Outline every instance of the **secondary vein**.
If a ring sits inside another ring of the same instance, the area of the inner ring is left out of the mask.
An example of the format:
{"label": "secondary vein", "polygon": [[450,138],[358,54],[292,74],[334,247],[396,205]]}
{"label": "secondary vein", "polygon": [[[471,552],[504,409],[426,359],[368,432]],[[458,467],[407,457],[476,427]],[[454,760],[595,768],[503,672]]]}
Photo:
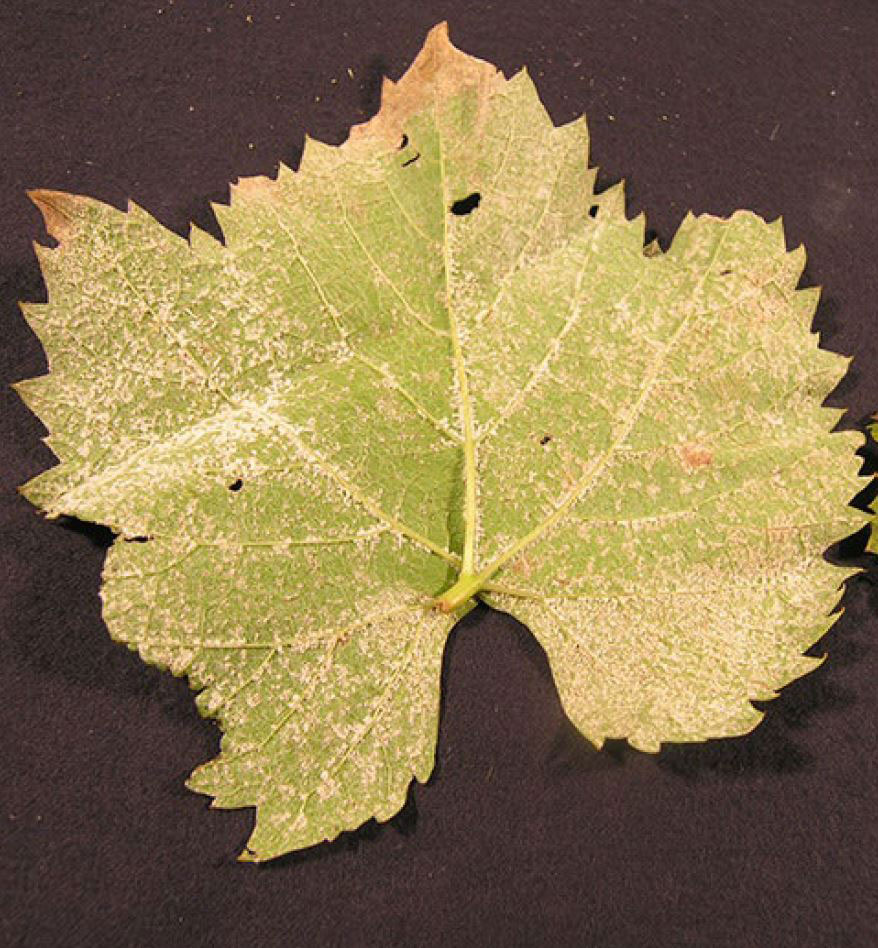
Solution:
{"label": "secondary vein", "polygon": [[[594,489],[620,447],[627,441],[654,391],[656,383],[670,356],[695,321],[706,313],[699,310],[690,310],[683,318],[666,344],[660,349],[645,373],[637,399],[630,407],[614,438],[608,446],[587,468],[583,475],[550,514],[496,557],[479,575],[487,580],[520,552],[544,534],[563,518],[576,503]],[[709,262],[695,289],[700,290],[713,267],[725,238],[725,231],[715,246]]]}

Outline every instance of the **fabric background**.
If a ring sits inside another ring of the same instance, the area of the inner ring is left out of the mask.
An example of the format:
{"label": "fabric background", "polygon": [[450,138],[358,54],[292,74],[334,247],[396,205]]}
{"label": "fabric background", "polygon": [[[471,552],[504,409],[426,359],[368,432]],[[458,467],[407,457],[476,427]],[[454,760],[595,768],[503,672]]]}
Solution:
{"label": "fabric background", "polygon": [[815,323],[827,347],[854,357],[850,372],[829,401],[849,409],[842,424],[861,429],[878,406],[878,119],[878,3],[835,0],[688,3],[665,0],[454,2],[235,0],[5,0],[0,8],[0,727],[0,943],[17,946],[232,945],[872,946],[878,941],[878,598],[860,534],[834,552],[868,568],[847,585],[843,617],[816,650],[830,658],[817,672],[785,689],[753,735],[644,755],[616,743],[597,754],[565,723],[544,655],[525,628],[480,608],[454,631],[446,656],[437,772],[394,821],[258,868],[233,861],[250,831],[251,812],[216,812],[182,786],[188,771],[218,751],[218,729],[198,716],[186,683],[152,669],[109,639],[99,614],[99,577],[109,532],[72,523],[45,523],[14,489],[52,463],[39,423],[4,383],[45,372],[44,355],[15,305],[44,293],[30,241],[47,239],[24,188],[47,187],[89,194],[121,206],[130,197],[182,234],[190,221],[215,229],[208,201],[226,199],[228,181],[298,161],[304,133],[334,143],[378,108],[380,75],[400,76],[435,21],[448,18],[455,44],[512,72],[526,64],[557,124],[587,112],[602,186],[626,178],[631,212],[644,211],[665,246],[687,208],[724,215],[743,206],[770,218],[783,214],[790,247],[804,241],[810,254],[805,282],[825,287]]}

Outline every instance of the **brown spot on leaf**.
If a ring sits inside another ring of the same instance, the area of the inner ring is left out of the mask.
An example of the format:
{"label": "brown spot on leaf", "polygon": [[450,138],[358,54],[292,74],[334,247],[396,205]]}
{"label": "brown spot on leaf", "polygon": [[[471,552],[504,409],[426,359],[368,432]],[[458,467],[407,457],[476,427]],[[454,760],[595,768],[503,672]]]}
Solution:
{"label": "brown spot on leaf", "polygon": [[509,566],[509,571],[524,578],[529,578],[533,572],[533,562],[525,555],[521,554],[513,560]]}
{"label": "brown spot on leaf", "polygon": [[678,452],[684,465],[688,470],[692,471],[701,468],[710,466],[713,461],[713,453],[705,447],[695,444],[684,445]]}

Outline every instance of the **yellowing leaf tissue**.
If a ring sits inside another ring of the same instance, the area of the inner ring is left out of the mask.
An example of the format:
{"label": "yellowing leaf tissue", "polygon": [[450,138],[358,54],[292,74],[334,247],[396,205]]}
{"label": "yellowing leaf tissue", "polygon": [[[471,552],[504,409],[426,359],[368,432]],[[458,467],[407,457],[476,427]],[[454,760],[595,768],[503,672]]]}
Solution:
{"label": "yellowing leaf tissue", "polygon": [[525,71],[510,78],[454,48],[440,24],[402,80],[385,84],[380,112],[336,148],[308,140],[299,170],[240,181],[218,213],[224,244],[196,229],[183,241],[134,205],[125,213],[90,199],[54,192],[33,193],[59,246],[39,249],[49,303],[24,307],[49,356],[50,374],[17,385],[49,430],[48,444],[61,462],[22,488],[51,517],[63,514],[108,525],[119,534],[106,559],[102,594],[109,633],[152,663],[189,677],[201,711],[224,731],[221,754],[195,771],[188,784],[222,807],[257,807],[256,826],[242,859],[266,860],[398,812],[413,777],[424,782],[434,766],[443,646],[454,623],[479,599],[525,622],[546,651],[567,716],[588,739],[626,738],[637,748],[746,733],[761,719],[753,705],[819,663],[803,654],[830,626],[844,573],[824,562],[823,550],[864,522],[846,503],[858,489],[855,433],[829,433],[840,413],[820,404],[845,371],[845,359],[820,349],[810,327],[818,291],[797,289],[804,251],[787,252],[781,224],[741,211],[727,219],[688,215],[667,251],[644,247],[644,220],[626,218],[622,186],[595,194],[584,119],[555,128]]}

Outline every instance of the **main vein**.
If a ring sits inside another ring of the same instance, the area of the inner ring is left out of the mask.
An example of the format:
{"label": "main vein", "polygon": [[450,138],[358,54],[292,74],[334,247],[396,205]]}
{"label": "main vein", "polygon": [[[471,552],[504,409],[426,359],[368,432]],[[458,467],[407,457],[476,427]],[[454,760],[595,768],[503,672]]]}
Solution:
{"label": "main vein", "polygon": [[449,322],[449,330],[458,397],[464,454],[465,499],[464,514],[465,534],[461,570],[464,575],[474,573],[475,555],[475,541],[477,526],[477,478],[476,445],[473,411],[460,331],[452,305],[450,288],[451,258],[448,229],[449,197],[447,190],[444,156],[437,99],[434,99],[434,113],[437,135],[441,191],[441,211],[443,223],[443,259],[445,290],[445,301]]}

